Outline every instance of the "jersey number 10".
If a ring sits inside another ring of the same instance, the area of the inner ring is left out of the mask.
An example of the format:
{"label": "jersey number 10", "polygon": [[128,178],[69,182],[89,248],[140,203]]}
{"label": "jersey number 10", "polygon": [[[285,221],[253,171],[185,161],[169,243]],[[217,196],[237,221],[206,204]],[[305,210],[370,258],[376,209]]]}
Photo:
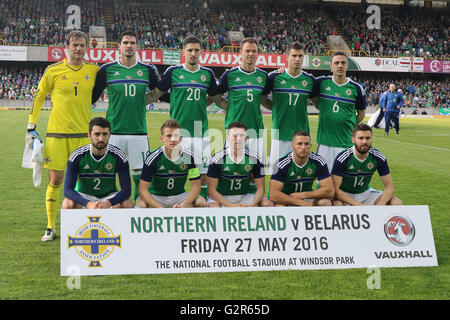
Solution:
{"label": "jersey number 10", "polygon": [[134,97],[136,93],[136,86],[133,84],[124,84],[125,93],[125,97],[130,96],[130,97]]}

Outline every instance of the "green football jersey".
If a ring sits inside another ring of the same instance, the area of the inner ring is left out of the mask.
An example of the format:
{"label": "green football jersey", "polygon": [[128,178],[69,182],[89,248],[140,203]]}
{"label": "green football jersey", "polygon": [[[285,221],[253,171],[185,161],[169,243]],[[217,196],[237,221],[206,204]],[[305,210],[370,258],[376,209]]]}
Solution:
{"label": "green football jersey", "polygon": [[[308,98],[312,95],[315,82],[315,78],[310,74],[304,71],[297,76],[293,77],[286,70],[283,74],[276,71],[269,73],[268,82],[268,90],[272,92],[272,118],[273,128],[278,131],[278,140],[290,141],[294,133],[298,130],[303,130],[309,133],[309,127],[307,107],[308,103]],[[272,130],[272,137],[274,137],[274,130]]]}
{"label": "green football jersey", "polygon": [[260,105],[261,101],[261,96],[268,93],[266,86],[268,76],[266,72],[258,68],[251,72],[246,72],[239,67],[235,67],[225,72],[220,79],[218,86],[220,93],[228,92],[228,107],[225,118],[225,129],[231,123],[237,121],[245,123],[247,128],[247,132],[250,138],[258,138],[262,136],[264,129]]}
{"label": "green football jersey", "polygon": [[195,164],[193,154],[189,151],[182,149],[181,153],[177,160],[173,161],[164,155],[164,147],[162,146],[152,151],[145,161],[141,177],[142,180],[150,182],[149,191],[152,194],[162,196],[171,196],[180,194],[185,192],[185,186],[187,179],[192,180],[200,179],[200,175],[198,169]]}
{"label": "green football jersey", "polygon": [[351,147],[338,154],[333,165],[332,174],[343,177],[340,189],[346,192],[354,194],[362,193],[370,188],[370,182],[373,175],[377,170],[381,177],[390,173],[387,161],[385,157],[381,152],[374,148],[370,148],[368,152],[365,160],[358,159],[355,154],[354,147]]}
{"label": "green football jersey", "polygon": [[116,147],[110,144],[107,146],[108,150],[102,158],[97,159],[91,154],[90,144],[79,148],[71,154],[68,163],[68,167],[66,175],[66,180],[74,180],[69,177],[77,177],[76,185],[74,189],[75,191],[101,198],[113,192],[117,192],[116,181],[116,174],[123,172],[129,177],[128,161],[124,153]]}
{"label": "green football jersey", "polygon": [[318,144],[334,147],[345,148],[352,145],[351,139],[353,130],[356,124],[356,109],[363,110],[366,108],[366,97],[365,92],[362,86],[348,78],[346,83],[341,85],[336,84],[331,75],[317,78],[317,88],[312,96],[320,96],[319,105],[319,121],[317,135],[317,140]]}
{"label": "green football jersey", "polygon": [[300,192],[313,191],[313,184],[316,179],[319,181],[330,176],[328,168],[324,158],[311,152],[309,153],[307,162],[303,166],[299,166],[294,160],[292,151],[290,153],[279,159],[275,166],[276,170],[271,179],[284,183],[283,187],[281,191],[286,194],[290,194],[296,192]]}
{"label": "green football jersey", "polygon": [[198,70],[193,72],[188,70],[182,65],[176,65],[168,68],[157,88],[165,92],[170,90],[170,117],[178,121],[182,128],[189,131],[190,137],[203,137],[208,129],[207,108],[207,95],[214,96],[218,94],[216,80],[214,73],[208,68],[199,65]]}
{"label": "green football jersey", "polygon": [[105,64],[100,68],[96,78],[96,83],[93,92],[93,103],[95,103],[106,87],[109,100],[106,118],[111,124],[111,134],[134,135],[142,135],[147,134],[146,117],[146,96],[147,88],[154,89],[159,81],[159,76],[156,67],[152,65],[148,65],[138,62],[134,65],[130,67],[123,66],[119,61]]}
{"label": "green football jersey", "polygon": [[234,162],[229,153],[231,148],[225,148],[213,156],[211,163],[208,168],[207,176],[218,179],[217,191],[223,195],[239,195],[256,192],[255,185],[251,184],[251,178],[259,178],[264,177],[264,167],[256,154],[246,148],[242,159],[238,162]]}

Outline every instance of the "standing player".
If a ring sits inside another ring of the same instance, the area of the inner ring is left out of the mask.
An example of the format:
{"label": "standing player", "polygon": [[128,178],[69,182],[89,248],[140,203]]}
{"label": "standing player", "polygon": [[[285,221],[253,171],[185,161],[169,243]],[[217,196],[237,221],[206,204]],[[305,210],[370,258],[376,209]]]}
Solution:
{"label": "standing player", "polygon": [[365,92],[361,85],[353,81],[346,76],[348,65],[347,56],[341,52],[332,53],[330,66],[333,76],[325,76],[317,78],[317,86],[314,95],[318,97],[312,101],[319,106],[319,121],[317,135],[318,148],[317,153],[325,159],[330,170],[332,169],[333,163],[337,154],[352,145],[352,131],[356,124],[358,124],[365,118],[366,98]]}
{"label": "standing player", "polygon": [[96,102],[106,87],[108,91],[109,100],[106,118],[111,124],[111,138],[110,143],[116,146],[128,155],[132,176],[135,186],[133,199],[137,199],[138,189],[144,159],[149,154],[149,144],[147,135],[146,116],[146,96],[147,88],[154,89],[159,81],[159,76],[155,66],[137,62],[136,53],[138,47],[136,34],[132,31],[128,30],[121,34],[119,47],[120,57],[118,61],[104,64],[99,70],[92,96],[92,103]]}
{"label": "standing player", "polygon": [[[131,185],[128,161],[124,153],[119,149],[109,143],[110,135],[110,123],[104,118],[98,117],[91,120],[89,127],[89,138],[92,142],[75,150],[70,157],[68,162],[64,187],[64,193],[66,197],[63,201],[62,206],[63,209],[77,209],[84,207],[88,209],[109,208],[132,208],[132,203],[130,199],[131,191]],[[119,193],[116,187],[116,177],[118,174],[121,190]]]}
{"label": "standing player", "polygon": [[59,201],[59,195],[68,159],[72,152],[79,147],[89,143],[88,134],[91,117],[91,97],[98,69],[97,65],[83,61],[87,48],[87,37],[82,31],[71,31],[66,38],[66,49],[68,53],[68,58],[47,67],[39,83],[38,88],[35,94],[29,117],[26,138],[28,143],[32,143],[33,138],[41,140],[36,131],[36,124],[44,101],[47,94],[51,94],[52,108],[48,124],[44,156],[44,167],[49,169],[49,182],[46,193],[46,209],[48,221],[45,233],[41,240],[46,241],[53,240],[56,235],[55,226],[56,214]]}
{"label": "standing player", "polygon": [[267,96],[267,80],[268,76],[266,72],[256,67],[256,61],[258,54],[257,40],[251,38],[247,38],[242,41],[240,52],[242,60],[240,66],[226,71],[221,77],[219,81],[219,93],[228,93],[228,105],[225,120],[225,129],[233,122],[239,121],[246,124],[248,136],[248,148],[257,153],[264,164],[266,157],[264,147],[263,132],[264,126],[260,106],[262,102],[265,107],[271,108]]}
{"label": "standing player", "polygon": [[186,149],[192,151],[201,176],[202,184],[202,190],[201,194],[206,200],[207,195],[206,182],[207,184],[206,174],[209,161],[211,157],[210,138],[208,134],[207,103],[207,95],[209,95],[214,102],[223,108],[226,108],[226,101],[222,99],[218,93],[215,75],[212,70],[199,65],[199,61],[201,53],[201,40],[193,36],[188,36],[183,41],[183,54],[185,58],[185,64],[169,67],[164,74],[162,79],[155,90],[148,94],[147,103],[153,102],[163,95],[166,91],[170,90],[170,117],[178,122],[181,126],[183,130],[182,146]]}
{"label": "standing player", "polygon": [[292,150],[292,137],[295,132],[299,130],[303,130],[309,133],[309,127],[307,107],[308,99],[313,92],[313,88],[315,84],[315,78],[301,69],[304,57],[304,48],[299,42],[293,42],[287,48],[287,55],[288,67],[285,72],[274,71],[269,74],[267,90],[272,92],[272,121],[273,125],[270,156],[270,160],[269,169],[281,156],[285,155]]}
{"label": "standing player", "polygon": [[[183,149],[180,143],[182,137],[180,131],[181,127],[177,121],[173,119],[168,119],[161,127],[161,139],[163,146],[151,152],[145,161],[139,187],[139,196],[136,200],[136,207],[147,208],[169,208],[206,207],[206,201],[203,197],[199,196],[200,190],[200,176],[199,171],[195,164],[193,155],[190,151]],[[189,193],[185,191],[185,185],[188,177],[192,187]]]}
{"label": "standing player", "polygon": [[[337,155],[332,172],[332,177],[335,188],[335,200],[332,205],[341,205],[345,204],[354,206],[361,205],[402,205],[402,201],[394,196],[394,187],[387,160],[383,154],[376,149],[372,147],[372,129],[367,124],[360,124],[354,127],[352,141],[355,144]],[[370,188],[370,182],[375,171],[378,171],[381,180],[385,188],[384,192]]]}
{"label": "standing player", "polygon": [[[272,175],[269,188],[270,200],[279,205],[310,206],[314,205],[323,206],[331,206],[332,204],[330,200],[334,194],[333,184],[326,162],[322,157],[310,152],[311,148],[311,139],[308,132],[300,130],[293,134],[291,145],[293,151],[281,158],[276,164],[276,173]],[[313,190],[313,183],[317,179],[320,184],[320,188]]]}
{"label": "standing player", "polygon": [[[214,155],[208,170],[208,192],[209,196],[208,203],[208,207],[218,207],[223,206],[228,207],[251,206],[272,206],[272,202],[264,198],[265,180],[263,172],[263,165],[258,155],[245,147],[246,142],[248,138],[245,124],[238,122],[234,122],[228,125],[227,138],[228,146]],[[256,193],[250,184],[253,177],[256,187]]]}
{"label": "standing player", "polygon": [[384,93],[380,99],[380,107],[384,111],[385,115],[385,137],[389,134],[391,124],[391,120],[394,124],[397,136],[399,133],[399,123],[400,109],[403,105],[403,101],[404,101],[402,92],[395,91],[395,84],[390,84],[389,90]]}

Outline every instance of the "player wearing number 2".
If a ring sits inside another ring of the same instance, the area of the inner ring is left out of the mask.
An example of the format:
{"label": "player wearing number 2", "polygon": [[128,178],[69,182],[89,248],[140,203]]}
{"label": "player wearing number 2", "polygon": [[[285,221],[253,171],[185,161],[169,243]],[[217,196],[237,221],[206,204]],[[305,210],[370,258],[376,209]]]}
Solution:
{"label": "player wearing number 2", "polygon": [[[332,205],[402,205],[402,201],[394,196],[394,186],[386,158],[381,152],[372,147],[372,129],[367,124],[359,124],[354,128],[352,138],[353,146],[338,154],[335,160],[332,172],[332,178],[335,188],[335,200]],[[381,191],[370,188],[370,182],[375,171],[378,171],[381,180],[386,190]]]}
{"label": "player wearing number 2", "polygon": [[46,193],[46,209],[48,221],[45,233],[40,240],[45,241],[53,240],[56,236],[55,223],[60,191],[64,177],[64,172],[69,157],[74,150],[89,143],[88,134],[91,117],[91,97],[98,70],[98,65],[83,61],[87,48],[87,37],[82,31],[71,31],[66,38],[66,48],[68,55],[66,59],[51,65],[44,72],[34,96],[28,122],[26,140],[31,144],[34,139],[42,140],[36,132],[36,124],[46,95],[50,93],[52,104],[52,109],[49,117],[44,155],[44,167],[49,169],[49,181]]}
{"label": "player wearing number 2", "polygon": [[[92,119],[89,125],[89,137],[91,143],[76,149],[69,158],[64,187],[65,198],[62,205],[63,209],[77,209],[83,207],[88,209],[113,208],[132,208],[132,203],[130,199],[131,189],[128,160],[122,151],[109,143],[110,135],[110,123],[104,118],[98,117]],[[118,176],[121,189],[119,192],[116,187],[116,176]]]}
{"label": "player wearing number 2", "polygon": [[334,75],[321,77],[317,78],[317,84],[315,92],[313,93],[315,105],[319,107],[319,121],[317,135],[317,139],[318,145],[317,154],[325,158],[329,169],[332,170],[333,163],[337,154],[352,145],[352,131],[356,124],[358,124],[365,118],[366,98],[365,92],[361,85],[346,77],[348,62],[346,55],[341,52],[336,52],[332,54],[330,67]]}
{"label": "player wearing number 2", "polygon": [[146,96],[147,88],[154,89],[159,81],[159,76],[156,67],[150,64],[145,64],[137,61],[136,54],[138,47],[136,34],[132,31],[127,30],[121,34],[119,47],[120,57],[118,61],[105,64],[101,67],[98,73],[92,97],[92,103],[96,102],[106,87],[107,87],[109,99],[108,107],[106,118],[111,124],[111,138],[110,143],[116,146],[128,155],[132,176],[135,186],[133,199],[137,199],[138,189],[144,159],[149,154],[149,146],[147,134],[146,117]]}

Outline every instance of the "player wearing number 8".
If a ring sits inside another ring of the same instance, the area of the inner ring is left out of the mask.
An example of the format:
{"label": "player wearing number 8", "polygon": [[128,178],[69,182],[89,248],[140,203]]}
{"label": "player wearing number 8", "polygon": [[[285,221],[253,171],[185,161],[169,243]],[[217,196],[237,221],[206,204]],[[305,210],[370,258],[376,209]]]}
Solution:
{"label": "player wearing number 8", "polygon": [[[92,142],[77,149],[73,152],[68,161],[67,169],[64,187],[65,198],[62,205],[62,209],[77,209],[82,207],[90,209],[109,208],[132,208],[132,203],[130,199],[131,189],[131,184],[128,161],[124,153],[118,148],[109,143],[110,135],[110,123],[104,118],[98,117],[92,119],[89,126],[89,138]],[[118,175],[121,189],[119,192],[116,187],[116,177]]]}
{"label": "player wearing number 8", "polygon": [[317,86],[313,96],[317,97],[313,101],[315,105],[319,107],[319,121],[317,135],[318,148],[316,153],[324,157],[330,170],[332,169],[333,163],[337,154],[352,145],[352,129],[363,120],[365,115],[366,101],[365,92],[361,85],[346,77],[346,73],[348,66],[347,56],[341,52],[336,52],[332,54],[330,67],[334,75],[321,77],[317,78]]}
{"label": "player wearing number 8", "polygon": [[[402,205],[402,201],[394,196],[394,187],[387,160],[383,154],[372,146],[372,129],[367,124],[359,124],[353,131],[352,141],[354,145],[338,154],[335,160],[332,172],[332,177],[335,188],[335,199],[332,205]],[[381,180],[385,188],[384,192],[370,188],[370,182],[375,171],[378,171]]]}
{"label": "player wearing number 8", "polygon": [[[135,207],[146,208],[164,208],[202,207],[206,206],[206,202],[204,198],[199,196],[201,184],[200,181],[200,174],[195,162],[193,154],[181,146],[180,124],[175,119],[169,119],[161,126],[161,140],[164,145],[152,151],[145,161],[139,186],[139,196],[136,200]],[[192,187],[189,193],[185,191],[185,185],[188,178]]]}

